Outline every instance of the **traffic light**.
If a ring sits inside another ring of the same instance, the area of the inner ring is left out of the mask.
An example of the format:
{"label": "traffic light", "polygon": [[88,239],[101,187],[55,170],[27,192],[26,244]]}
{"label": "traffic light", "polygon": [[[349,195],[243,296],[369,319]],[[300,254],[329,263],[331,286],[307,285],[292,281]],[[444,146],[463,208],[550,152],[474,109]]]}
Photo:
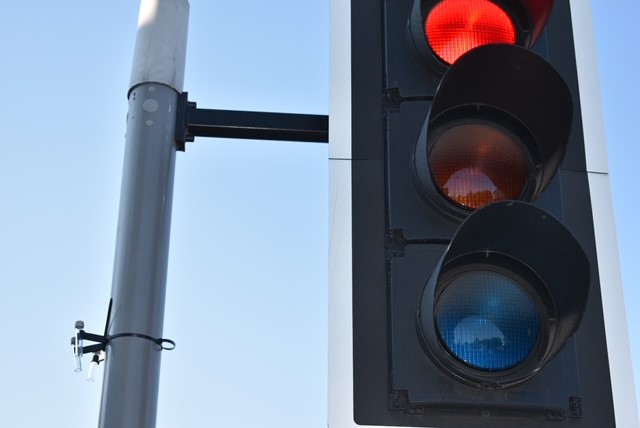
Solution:
{"label": "traffic light", "polygon": [[[352,0],[347,7],[335,3],[334,60],[348,62],[349,78],[334,70],[335,95],[330,116],[332,198],[329,426],[462,427],[592,427],[639,426],[620,407],[636,406],[634,400],[614,403],[614,384],[611,373],[606,332],[592,206],[594,195],[588,170],[570,5],[566,0]],[[338,46],[342,36],[351,40],[350,51]],[[340,14],[350,10],[349,21]]]}

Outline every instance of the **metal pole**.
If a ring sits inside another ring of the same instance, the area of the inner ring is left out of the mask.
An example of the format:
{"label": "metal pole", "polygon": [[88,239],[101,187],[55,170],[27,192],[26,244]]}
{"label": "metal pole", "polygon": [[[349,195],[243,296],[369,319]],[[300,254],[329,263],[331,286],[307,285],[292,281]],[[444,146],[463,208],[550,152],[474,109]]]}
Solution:
{"label": "metal pole", "polygon": [[174,135],[177,99],[183,88],[189,8],[189,0],[142,0],[140,11],[129,93],[129,107],[112,288],[113,306],[108,336],[120,336],[110,340],[108,344],[99,423],[100,428],[134,428],[155,427],[157,408],[161,353],[159,345],[148,338],[162,338],[176,149]]}

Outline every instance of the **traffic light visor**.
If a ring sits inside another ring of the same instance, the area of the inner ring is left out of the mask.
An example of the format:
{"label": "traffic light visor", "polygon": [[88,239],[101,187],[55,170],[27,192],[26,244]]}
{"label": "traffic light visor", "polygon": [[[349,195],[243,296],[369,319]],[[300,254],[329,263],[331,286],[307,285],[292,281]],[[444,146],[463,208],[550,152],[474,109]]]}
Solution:
{"label": "traffic light visor", "polygon": [[498,5],[488,0],[443,0],[435,5],[426,16],[424,23],[425,36],[429,45],[437,57],[449,66],[459,57],[468,51],[479,46],[498,43],[509,44],[515,44],[517,39],[515,26],[510,16]]}
{"label": "traffic light visor", "polygon": [[491,203],[506,200],[533,201],[546,188],[555,174],[566,151],[573,115],[571,94],[561,75],[544,59],[520,46],[493,44],[476,48],[461,56],[445,73],[436,91],[428,114],[415,146],[413,164],[418,187],[425,202],[457,223],[468,216],[470,212]]}
{"label": "traffic light visor", "polygon": [[578,327],[588,299],[591,273],[588,259],[580,244],[563,224],[548,213],[533,205],[517,201],[503,201],[487,205],[473,212],[460,226],[423,290],[418,315],[419,337],[427,354],[443,371],[459,381],[481,388],[496,389],[515,386],[536,375],[567,342]]}

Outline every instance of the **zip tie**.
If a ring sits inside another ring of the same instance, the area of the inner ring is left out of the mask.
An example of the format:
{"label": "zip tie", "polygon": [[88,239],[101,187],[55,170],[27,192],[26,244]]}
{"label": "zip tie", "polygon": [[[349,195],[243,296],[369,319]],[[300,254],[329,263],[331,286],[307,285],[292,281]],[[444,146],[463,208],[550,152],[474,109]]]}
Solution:
{"label": "zip tie", "polygon": [[161,350],[171,350],[175,349],[176,345],[174,341],[169,339],[161,338],[154,338],[148,335],[136,333],[121,333],[119,334],[111,335],[107,337],[107,340],[110,341],[113,339],[124,337],[133,337],[140,338],[151,341],[157,344]]}

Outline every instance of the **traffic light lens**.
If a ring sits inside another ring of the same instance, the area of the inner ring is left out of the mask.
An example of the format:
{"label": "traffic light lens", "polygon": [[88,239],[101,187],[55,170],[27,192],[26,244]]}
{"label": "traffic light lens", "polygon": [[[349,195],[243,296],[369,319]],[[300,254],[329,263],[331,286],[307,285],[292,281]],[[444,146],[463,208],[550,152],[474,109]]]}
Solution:
{"label": "traffic light lens", "polygon": [[471,368],[491,372],[505,370],[516,366],[524,361],[530,354],[538,341],[540,333],[540,318],[533,301],[520,284],[505,275],[488,271],[470,271],[455,277],[443,291],[438,300],[435,314],[438,334],[442,343],[455,358]]}
{"label": "traffic light lens", "polygon": [[499,43],[516,44],[516,32],[514,24],[508,14],[496,4],[488,0],[443,0],[431,10],[425,20],[424,27],[427,41],[433,51],[438,58],[447,64],[452,64],[459,57],[471,49],[484,45]]}
{"label": "traffic light lens", "polygon": [[438,189],[447,199],[464,208],[475,209],[495,201],[516,199],[522,194],[528,179],[528,168],[524,153],[514,136],[488,122],[486,123],[469,123],[448,127],[434,136],[429,157],[429,164],[432,177]]}

